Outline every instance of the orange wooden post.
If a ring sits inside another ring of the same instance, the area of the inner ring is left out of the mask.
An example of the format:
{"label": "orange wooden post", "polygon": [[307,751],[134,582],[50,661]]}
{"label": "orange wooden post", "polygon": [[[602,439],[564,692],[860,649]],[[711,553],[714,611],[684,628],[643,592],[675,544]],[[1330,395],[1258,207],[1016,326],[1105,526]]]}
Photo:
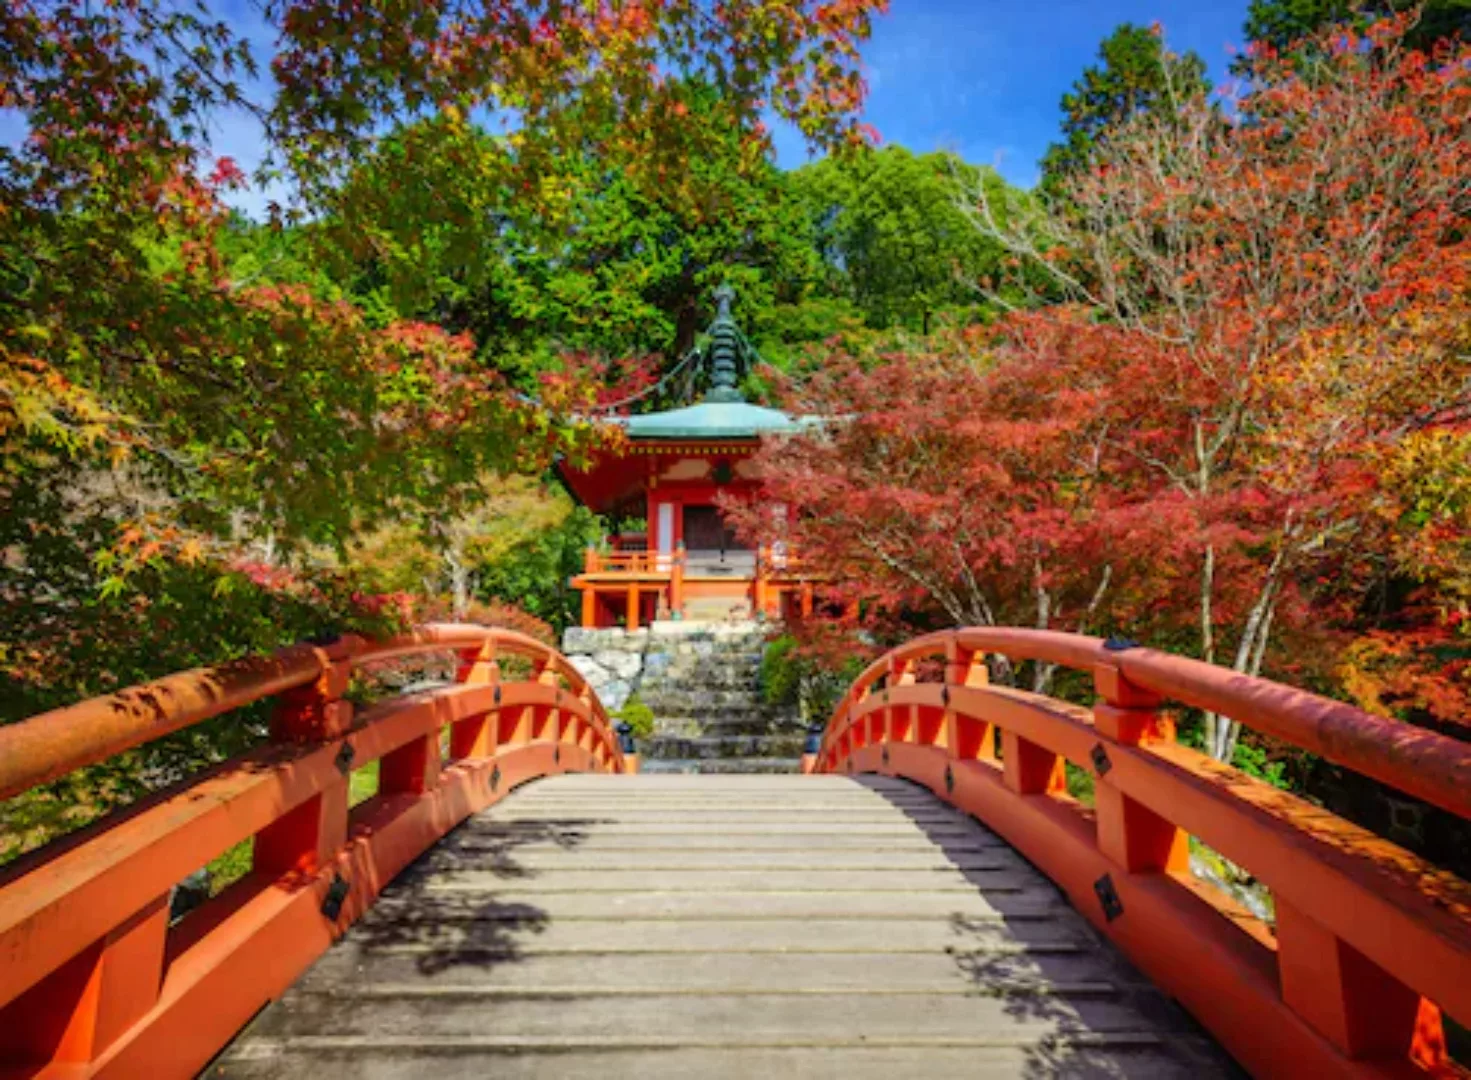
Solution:
{"label": "orange wooden post", "polygon": [[348,641],[340,639],[318,649],[324,661],[322,673],[312,683],[283,693],[272,716],[271,737],[278,742],[307,743],[336,738],[346,733],[352,724],[353,708],[351,703],[343,699],[351,678]]}
{"label": "orange wooden post", "polygon": [[[947,702],[946,717],[949,743],[957,756],[994,761],[996,756],[994,725],[975,719],[962,730],[954,710]],[[949,687],[976,687],[989,685],[989,674],[985,654],[964,647],[953,638],[947,643],[946,652],[945,683]]]}
{"label": "orange wooden post", "polygon": [[670,573],[670,609],[671,617],[675,619],[682,619],[684,608],[684,577],[686,557],[686,552],[682,541],[677,545],[672,561]]}
{"label": "orange wooden post", "polygon": [[1066,789],[1064,763],[1060,756],[1044,747],[1020,737],[1014,731],[1002,729],[1004,781],[1009,790],[1023,795],[1060,793]]}
{"label": "orange wooden post", "polygon": [[[486,758],[494,755],[498,733],[494,710],[458,721],[451,727],[450,742],[450,753],[453,758]],[[499,685],[500,673],[495,643],[489,639],[481,648],[462,652],[462,662],[457,674],[457,681],[467,685]]]}
{"label": "orange wooden post", "polygon": [[600,557],[595,545],[589,544],[585,550],[584,573],[597,573],[600,569]]}
{"label": "orange wooden post", "polygon": [[[277,874],[313,870],[327,863],[346,842],[348,803],[348,775],[345,768],[340,778],[260,831],[254,839],[252,867]],[[350,681],[351,667],[345,642],[339,641],[323,648],[330,661],[319,678],[308,686],[283,694],[272,718],[272,736],[278,741],[301,743],[326,740],[344,736],[352,725],[353,705],[342,698]],[[349,766],[352,759],[351,748],[345,744],[341,759]]]}
{"label": "orange wooden post", "polygon": [[800,601],[800,609],[802,617],[806,618],[812,615],[814,604],[814,591],[811,582],[805,582],[801,584]]}
{"label": "orange wooden post", "polygon": [[421,794],[434,788],[437,784],[441,765],[440,733],[437,729],[411,740],[382,757],[380,764],[379,794]]}
{"label": "orange wooden post", "polygon": [[166,893],[0,1010],[0,1060],[14,1064],[85,1063],[94,1060],[156,1004],[163,980],[169,915],[168,897]]}
{"label": "orange wooden post", "polygon": [[[1297,1014],[1350,1058],[1404,1058],[1411,1050],[1421,1009],[1421,996],[1297,908],[1275,896],[1279,973],[1283,1000]],[[1438,1014],[1430,1018],[1438,1028]]]}
{"label": "orange wooden post", "polygon": [[1181,872],[1188,869],[1188,839],[1184,831],[1120,791],[1107,779],[1109,741],[1127,746],[1174,740],[1174,723],[1159,710],[1161,698],[1128,682],[1114,664],[1100,663],[1094,667],[1094,680],[1099,699],[1094,708],[1095,730],[1101,738],[1095,767],[1099,772],[1095,784],[1098,845],[1105,856],[1130,873],[1158,871]]}
{"label": "orange wooden post", "polygon": [[767,613],[768,599],[767,567],[768,561],[768,547],[764,544],[759,544],[757,551],[755,577],[753,584],[753,616],[760,617]]}
{"label": "orange wooden post", "polygon": [[628,630],[637,630],[640,624],[639,601],[639,590],[636,583],[632,583],[627,586],[626,600],[627,608],[627,618],[626,625]]}

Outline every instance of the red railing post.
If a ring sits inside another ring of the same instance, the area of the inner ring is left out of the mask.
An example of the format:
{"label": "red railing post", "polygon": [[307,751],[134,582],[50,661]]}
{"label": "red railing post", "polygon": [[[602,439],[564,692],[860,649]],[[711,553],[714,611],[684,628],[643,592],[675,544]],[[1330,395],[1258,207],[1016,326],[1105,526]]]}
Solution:
{"label": "red railing post", "polygon": [[[457,722],[451,728],[450,753],[453,758],[485,758],[495,755],[497,733],[496,709]],[[467,650],[461,654],[462,663],[457,673],[457,680],[463,684],[497,686],[500,681],[500,670],[494,641],[488,641],[478,649]]]}
{"label": "red railing post", "polygon": [[755,578],[753,583],[752,612],[753,617],[760,618],[767,613],[768,601],[769,546],[759,543],[756,556]]}
{"label": "red railing post", "polygon": [[[1104,855],[1130,873],[1157,871],[1178,872],[1188,870],[1188,839],[1184,831],[1120,791],[1108,779],[1105,771],[1095,782],[1098,842]],[[1095,730],[1101,738],[1126,746],[1174,740],[1174,725],[1160,710],[1160,697],[1129,682],[1112,663],[1097,663],[1093,673],[1098,700],[1094,708]],[[1109,746],[1099,743],[1106,760]]]}
{"label": "red railing post", "polygon": [[[1276,897],[1275,905],[1279,972],[1283,1002],[1348,1057],[1356,1059],[1381,1057],[1402,1059],[1413,1050],[1422,997],[1299,909]],[[1439,1028],[1439,1015],[1431,1007],[1430,1026]]]}
{"label": "red railing post", "polygon": [[[991,761],[996,759],[995,726],[976,717],[967,717],[963,725],[952,704],[947,701],[946,714],[947,736],[956,756]],[[989,685],[989,671],[984,654],[964,647],[952,638],[946,643],[945,682],[948,687],[979,687]]]}
{"label": "red railing post", "polygon": [[131,918],[0,1010],[0,1060],[14,1064],[84,1064],[92,1061],[155,1006],[162,986],[169,919],[169,898],[166,892]]}
{"label": "red railing post", "polygon": [[312,683],[282,693],[272,717],[271,734],[276,742],[305,743],[323,741],[341,736],[352,726],[353,705],[343,698],[351,679],[350,639],[339,639],[318,650],[323,659],[323,671]]}
{"label": "red railing post", "polygon": [[[260,831],[254,840],[252,868],[278,874],[296,871],[311,871],[325,864],[345,842],[349,796],[347,771],[340,778]],[[272,718],[272,735],[276,741],[298,743],[324,741],[344,736],[352,725],[353,705],[343,697],[351,680],[350,642],[341,639],[323,648],[327,661],[321,675],[312,683],[282,694]],[[344,763],[351,763],[351,748],[345,748]]]}
{"label": "red railing post", "polygon": [[671,617],[675,619],[682,619],[684,611],[684,579],[686,556],[686,551],[682,541],[677,544],[674,554],[670,571],[670,609]]}

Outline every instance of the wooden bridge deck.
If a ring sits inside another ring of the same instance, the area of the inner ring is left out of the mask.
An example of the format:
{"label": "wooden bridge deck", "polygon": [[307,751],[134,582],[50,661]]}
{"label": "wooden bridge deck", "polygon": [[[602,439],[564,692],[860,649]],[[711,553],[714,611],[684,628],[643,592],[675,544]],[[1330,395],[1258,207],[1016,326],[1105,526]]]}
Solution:
{"label": "wooden bridge deck", "polygon": [[385,891],[378,904],[282,998],[264,1011],[209,1072],[228,1077],[687,1076],[1192,1076],[1233,1075],[1233,1068],[1193,1025],[1097,936],[1042,876],[988,831],[917,786],[877,777],[568,775],[529,784],[449,835]]}

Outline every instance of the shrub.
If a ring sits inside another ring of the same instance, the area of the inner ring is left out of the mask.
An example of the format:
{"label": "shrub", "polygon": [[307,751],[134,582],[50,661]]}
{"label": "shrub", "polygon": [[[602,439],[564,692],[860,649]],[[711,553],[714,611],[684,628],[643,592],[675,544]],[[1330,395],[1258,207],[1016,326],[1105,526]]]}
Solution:
{"label": "shrub", "polygon": [[653,710],[639,699],[638,694],[632,694],[623,706],[614,713],[615,720],[628,723],[632,729],[632,734],[637,738],[647,738],[653,734],[655,717]]}

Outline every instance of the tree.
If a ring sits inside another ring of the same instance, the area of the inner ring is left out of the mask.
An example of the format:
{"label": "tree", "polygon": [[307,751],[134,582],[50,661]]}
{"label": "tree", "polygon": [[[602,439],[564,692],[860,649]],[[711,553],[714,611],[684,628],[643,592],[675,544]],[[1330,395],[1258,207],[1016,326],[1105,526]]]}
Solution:
{"label": "tree", "polygon": [[824,160],[799,168],[791,182],[809,217],[829,279],[829,289],[853,301],[873,329],[900,326],[927,333],[933,316],[948,308],[978,305],[977,282],[998,273],[1003,249],[973,230],[961,205],[975,188],[984,185],[995,203],[1019,198],[991,168],[973,166],[946,152],[916,155],[901,147],[892,146]]}
{"label": "tree", "polygon": [[[1181,610],[1186,587],[1194,588],[1198,654],[1211,661],[1228,651],[1235,670],[1258,671],[1276,618],[1291,613],[1314,568],[1352,543],[1370,514],[1381,449],[1466,408],[1465,296],[1471,277],[1471,245],[1463,225],[1468,211],[1468,49],[1440,69],[1402,48],[1403,19],[1375,25],[1367,39],[1331,34],[1310,54],[1262,54],[1253,61],[1250,92],[1229,124],[1200,92],[1169,117],[1141,113],[1114,130],[1095,153],[1095,168],[1068,178],[1066,211],[1052,215],[1045,245],[1032,235],[992,228],[1019,256],[1051,269],[1091,310],[1080,314],[1061,309],[1019,317],[1013,346],[1024,357],[1070,354],[1089,368],[1105,358],[1111,390],[1088,404],[1112,486],[1128,494],[1135,514],[1171,522],[1173,538],[1150,587],[1162,612]],[[1239,728],[1210,717],[1210,752],[1229,761]]]}
{"label": "tree", "polygon": [[[932,352],[888,356],[875,367],[839,354],[809,380],[787,385],[789,409],[832,419],[816,434],[768,442],[757,459],[766,483],[763,500],[726,508],[750,540],[766,543],[785,542],[807,563],[833,576],[823,601],[889,635],[946,625],[1016,625],[1087,630],[1107,594],[1112,571],[1095,499],[1098,455],[1093,434],[1070,420],[1069,396],[1087,391],[1051,379],[1040,367],[993,367],[978,327],[961,333],[936,335]],[[791,509],[792,522],[769,514],[772,502]],[[1039,669],[1034,685],[1045,687],[1051,671]]]}
{"label": "tree", "polygon": [[712,88],[689,83],[680,99],[686,125],[677,136],[687,149],[675,167],[655,169],[652,181],[601,136],[588,148],[547,163],[538,182],[549,198],[529,201],[507,179],[516,157],[495,137],[469,124],[422,120],[385,139],[334,200],[334,214],[321,232],[329,254],[339,254],[360,290],[394,309],[472,333],[486,356],[499,366],[535,369],[559,348],[615,355],[658,353],[673,358],[684,354],[709,316],[709,296],[720,283],[733,283],[747,321],[779,299],[792,299],[816,274],[817,266],[805,220],[789,196],[787,179],[740,129],[731,128]]}
{"label": "tree", "polygon": [[1111,129],[1144,111],[1163,118],[1174,115],[1177,105],[1210,91],[1205,62],[1193,50],[1182,55],[1169,51],[1158,26],[1147,28],[1124,22],[1099,47],[1099,64],[1086,69],[1062,100],[1064,142],[1050,146],[1042,162],[1044,190],[1055,191],[1064,177],[1088,165],[1095,151]]}
{"label": "tree", "polygon": [[421,594],[440,604],[454,617],[463,618],[481,600],[512,604],[547,622],[557,631],[577,622],[579,597],[568,581],[582,569],[585,549],[603,535],[602,523],[583,507],[575,506],[563,492],[529,476],[484,479],[484,494],[460,511],[420,520],[398,521],[356,538],[348,549],[347,566],[368,588],[385,593],[399,592]]}
{"label": "tree", "polygon": [[559,148],[603,146],[640,182],[654,184],[672,146],[682,150],[684,83],[663,74],[677,68],[721,89],[713,106],[756,163],[768,142],[754,120],[763,107],[793,119],[818,143],[860,138],[854,115],[862,96],[855,55],[878,0],[810,8],[796,0],[736,0],[714,14],[680,3],[473,5],[406,18],[398,6],[316,0],[267,6],[279,32],[274,103],[247,102],[241,83],[256,73],[255,58],[227,21],[155,1],[82,9],[20,1],[0,15],[0,106],[21,112],[29,131],[23,145],[0,150],[0,181],[7,209],[0,230],[6,289],[0,307],[0,450],[7,501],[23,485],[76,486],[124,469],[137,499],[117,501],[113,568],[121,570],[186,546],[194,554],[258,539],[279,554],[294,544],[341,543],[350,531],[413,504],[429,507],[471,491],[482,472],[545,460],[579,432],[537,416],[477,359],[469,338],[414,320],[371,317],[319,281],[285,283],[232,272],[227,253],[235,236],[221,196],[247,180],[233,161],[209,156],[207,127],[220,108],[251,108],[266,121],[266,141],[310,208],[330,208],[332,184],[400,118],[430,114],[452,130],[474,106],[516,111],[519,130],[495,144],[505,179],[535,205],[555,207],[555,192],[535,182]]}
{"label": "tree", "polygon": [[[353,0],[271,0],[261,10],[275,39],[271,101],[249,101],[258,61],[223,7],[156,0],[82,5],[16,0],[0,10],[0,109],[21,116],[26,138],[0,150],[0,647],[4,718],[171,671],[343,630],[388,631],[413,613],[398,597],[374,595],[335,566],[350,536],[384,522],[464,510],[486,473],[542,469],[554,453],[578,454],[593,436],[566,414],[534,408],[480,358],[469,335],[356,298],[294,251],[331,215],[334,194],[363,156],[415,119],[454,129],[473,110],[516,117],[516,130],[494,144],[496,169],[527,217],[559,207],[550,167],[566,152],[614,155],[647,191],[683,144],[679,71],[719,90],[718,107],[755,168],[770,142],[756,123],[766,109],[796,122],[817,146],[860,141],[857,48],[882,0],[729,0],[716,6],[661,0],[608,3],[466,3],[451,8]],[[68,807],[94,813],[178,775],[168,756],[195,763],[235,751],[251,717],[228,716],[125,758],[121,782],[89,770],[73,780]],[[289,191],[271,219],[300,227],[273,235],[241,227],[224,206],[227,194],[250,181],[235,162],[212,153],[208,135],[222,115],[243,109],[262,123],[267,161],[255,181],[277,180]],[[560,389],[568,406],[591,400],[587,388]]]}
{"label": "tree", "polygon": [[[1441,40],[1449,38],[1471,39],[1471,0],[1251,0],[1243,30],[1248,41],[1285,51],[1335,25],[1349,26],[1361,30],[1374,21],[1399,12],[1416,11],[1419,19],[1406,31],[1405,42],[1406,47],[1428,52]],[[1244,71],[1248,61],[1242,60],[1236,66]]]}

